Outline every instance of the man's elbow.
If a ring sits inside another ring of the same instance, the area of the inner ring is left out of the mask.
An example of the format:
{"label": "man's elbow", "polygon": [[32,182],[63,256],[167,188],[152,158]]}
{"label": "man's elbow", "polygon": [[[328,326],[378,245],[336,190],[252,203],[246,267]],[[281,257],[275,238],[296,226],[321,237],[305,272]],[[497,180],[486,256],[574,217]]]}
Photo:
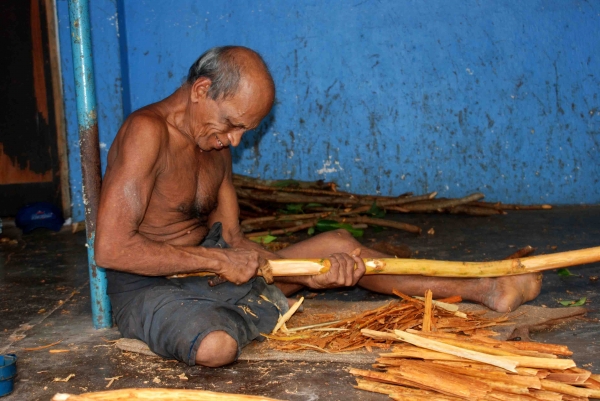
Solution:
{"label": "man's elbow", "polygon": [[94,255],[96,264],[101,267],[108,268],[113,268],[117,266],[118,262],[115,257],[116,254],[115,249],[116,244],[102,236],[97,236],[95,240],[94,247]]}

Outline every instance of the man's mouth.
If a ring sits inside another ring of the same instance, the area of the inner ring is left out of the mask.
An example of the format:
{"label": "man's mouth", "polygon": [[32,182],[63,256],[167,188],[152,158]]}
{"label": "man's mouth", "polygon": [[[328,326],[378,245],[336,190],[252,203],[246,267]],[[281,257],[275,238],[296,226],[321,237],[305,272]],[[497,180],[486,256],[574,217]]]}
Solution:
{"label": "man's mouth", "polygon": [[216,140],[219,147],[220,148],[226,147],[225,146],[219,139],[215,134],[215,136]]}

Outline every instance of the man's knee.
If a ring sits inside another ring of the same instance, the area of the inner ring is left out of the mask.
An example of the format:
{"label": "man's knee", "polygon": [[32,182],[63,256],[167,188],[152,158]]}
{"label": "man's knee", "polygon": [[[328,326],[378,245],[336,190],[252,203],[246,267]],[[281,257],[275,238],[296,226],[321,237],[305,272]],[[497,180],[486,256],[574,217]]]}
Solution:
{"label": "man's knee", "polygon": [[196,364],[209,367],[218,367],[226,365],[235,361],[238,349],[237,341],[224,331],[215,331],[208,334],[202,341],[197,351],[195,360]]}
{"label": "man's knee", "polygon": [[329,243],[337,248],[342,248],[339,252],[350,252],[360,245],[360,244],[347,230],[343,229],[336,229],[338,230],[329,231],[325,233],[321,234],[323,239]]}

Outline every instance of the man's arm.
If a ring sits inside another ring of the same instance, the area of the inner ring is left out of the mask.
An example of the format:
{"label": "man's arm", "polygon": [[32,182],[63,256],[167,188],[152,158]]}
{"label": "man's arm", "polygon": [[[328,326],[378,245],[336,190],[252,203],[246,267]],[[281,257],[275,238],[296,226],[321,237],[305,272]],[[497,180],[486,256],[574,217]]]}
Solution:
{"label": "man's arm", "polygon": [[254,276],[259,265],[259,258],[257,254],[248,251],[228,252],[218,249],[210,249],[199,247],[174,246],[164,242],[153,241],[139,233],[139,228],[148,207],[157,176],[161,173],[164,161],[161,149],[167,147],[169,138],[167,128],[162,121],[151,116],[137,114],[127,123],[117,137],[118,143],[109,156],[109,166],[104,178],[98,214],[95,244],[96,260],[100,266],[132,273],[151,276],[160,276],[201,271],[215,272],[238,284],[246,281]]}
{"label": "man's arm", "polygon": [[[276,277],[275,280],[285,294],[290,294],[304,287],[319,289],[334,288],[348,286],[354,286],[363,275],[366,269],[363,260],[359,257],[360,249],[351,255],[340,253],[330,255],[331,267],[328,273],[311,276],[300,276]],[[277,254],[267,251],[258,244],[246,238],[243,233],[239,224],[239,207],[232,177],[230,152],[226,152],[226,159],[227,172],[219,191],[217,208],[209,218],[209,225],[220,221],[223,225],[223,234],[225,241],[233,247],[253,250],[259,253],[261,257],[270,260],[283,258]]]}

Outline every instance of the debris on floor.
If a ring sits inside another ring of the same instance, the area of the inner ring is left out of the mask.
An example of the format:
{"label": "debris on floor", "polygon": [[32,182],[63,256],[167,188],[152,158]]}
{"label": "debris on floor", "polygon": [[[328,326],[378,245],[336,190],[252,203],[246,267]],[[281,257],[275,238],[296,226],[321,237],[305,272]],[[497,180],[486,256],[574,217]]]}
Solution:
{"label": "debris on floor", "polygon": [[361,334],[361,329],[368,329],[378,331],[403,330],[418,328],[422,329],[424,325],[441,332],[460,333],[494,334],[490,329],[507,321],[507,316],[491,319],[483,318],[481,312],[460,312],[455,304],[461,301],[461,297],[456,297],[435,301],[428,304],[426,300],[412,298],[399,292],[395,292],[402,300],[394,301],[375,309],[369,310],[348,318],[329,322],[315,321],[303,326],[290,328],[280,334],[263,334],[269,341],[270,348],[283,351],[315,350],[321,352],[329,353],[353,351],[364,348],[370,351],[374,348],[388,349],[393,342],[388,340],[372,339],[366,337]]}
{"label": "debris on floor", "polygon": [[567,347],[562,345],[494,340],[476,333],[471,335],[396,330],[392,332],[379,332],[366,329],[362,333],[368,337],[383,339],[402,344],[392,348],[392,353],[382,353],[374,366],[377,370],[350,369],[350,373],[358,377],[356,388],[389,395],[391,399],[484,400],[582,400],[600,397],[600,375],[595,375],[586,369],[577,368],[573,360],[560,358],[572,354]]}

